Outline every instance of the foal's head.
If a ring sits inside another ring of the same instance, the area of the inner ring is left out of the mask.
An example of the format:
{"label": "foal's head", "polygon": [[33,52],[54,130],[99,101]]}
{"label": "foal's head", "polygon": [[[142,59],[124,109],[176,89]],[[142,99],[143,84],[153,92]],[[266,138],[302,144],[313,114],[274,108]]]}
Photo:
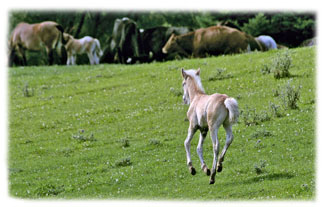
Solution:
{"label": "foal's head", "polygon": [[201,83],[200,74],[200,68],[199,68],[196,70],[186,70],[186,71],[182,68],[183,83],[182,83],[184,94],[183,93],[183,98],[184,104],[188,104],[189,105],[191,101],[190,98],[190,90],[195,92],[199,92],[204,93],[204,91],[203,87]]}
{"label": "foal's head", "polygon": [[67,33],[63,33],[63,37],[65,42],[67,43],[71,40],[73,39],[72,35],[71,35]]}

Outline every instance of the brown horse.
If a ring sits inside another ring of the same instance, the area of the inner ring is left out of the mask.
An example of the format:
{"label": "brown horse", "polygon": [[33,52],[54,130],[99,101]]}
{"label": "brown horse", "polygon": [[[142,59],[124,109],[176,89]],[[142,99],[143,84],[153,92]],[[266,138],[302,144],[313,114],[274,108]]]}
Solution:
{"label": "brown horse", "polygon": [[261,45],[251,36],[234,28],[232,28],[225,26],[213,26],[206,28],[202,28],[186,34],[182,35],[171,35],[171,36],[161,51],[166,54],[170,53],[175,52],[186,57],[204,57],[208,54],[211,55],[234,54],[234,53],[249,52],[255,50],[261,50]]}
{"label": "brown horse", "polygon": [[53,63],[53,53],[55,48],[57,48],[60,55],[61,55],[61,51],[62,43],[64,44],[63,33],[63,27],[57,23],[50,21],[34,24],[23,23],[19,23],[12,32],[9,44],[9,66],[12,66],[14,58],[16,54],[23,59],[23,64],[26,65],[26,61],[25,50],[36,51],[41,51],[45,47],[48,58],[48,62],[51,66]]}

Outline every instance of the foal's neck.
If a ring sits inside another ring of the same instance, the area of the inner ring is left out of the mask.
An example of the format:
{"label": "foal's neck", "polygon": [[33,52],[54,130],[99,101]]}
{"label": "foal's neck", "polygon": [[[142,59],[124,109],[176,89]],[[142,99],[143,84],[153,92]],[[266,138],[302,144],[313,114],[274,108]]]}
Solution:
{"label": "foal's neck", "polygon": [[190,82],[189,80],[189,87],[188,89],[190,100],[191,103],[195,97],[199,95],[204,95],[206,94],[203,89],[204,88],[200,88],[200,87],[192,77]]}

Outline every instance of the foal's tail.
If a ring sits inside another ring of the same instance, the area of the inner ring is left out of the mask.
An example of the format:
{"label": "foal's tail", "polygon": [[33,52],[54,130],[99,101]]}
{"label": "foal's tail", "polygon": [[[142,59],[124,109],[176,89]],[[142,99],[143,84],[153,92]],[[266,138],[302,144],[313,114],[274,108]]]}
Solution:
{"label": "foal's tail", "polygon": [[233,98],[226,98],[226,101],[225,99],[224,103],[229,112],[229,120],[230,124],[233,124],[237,122],[239,115],[238,105],[237,101]]}
{"label": "foal's tail", "polygon": [[96,52],[99,58],[100,57],[103,55],[103,51],[101,49],[99,40],[95,38],[94,40],[96,45]]}

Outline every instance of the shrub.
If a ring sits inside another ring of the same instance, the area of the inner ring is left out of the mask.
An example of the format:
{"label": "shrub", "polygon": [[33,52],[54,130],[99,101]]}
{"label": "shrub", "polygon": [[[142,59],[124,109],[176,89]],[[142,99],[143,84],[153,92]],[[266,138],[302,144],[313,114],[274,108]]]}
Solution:
{"label": "shrub", "polygon": [[281,92],[280,97],[282,101],[285,108],[294,109],[298,109],[297,102],[299,101],[300,97],[300,90],[301,86],[297,87],[298,86],[292,86],[291,83],[292,80],[289,80],[285,86],[283,88]]}
{"label": "shrub", "polygon": [[277,13],[271,16],[270,15],[271,25],[271,29],[269,33],[276,41],[280,43],[284,43],[290,47],[295,47],[299,45],[303,40],[311,38],[315,36],[316,26],[315,14],[309,13],[299,13],[288,12],[284,13]]}
{"label": "shrub", "polygon": [[154,139],[150,139],[149,142],[150,145],[161,145],[161,144],[160,140]]}
{"label": "shrub", "polygon": [[76,135],[72,135],[72,138],[80,142],[91,141],[96,141],[95,137],[94,139],[94,134],[92,133],[89,135],[84,134],[84,130],[82,128],[81,131],[80,129]]}
{"label": "shrub", "polygon": [[269,107],[271,112],[273,116],[277,117],[281,117],[285,115],[284,114],[282,111],[280,106],[273,103],[274,102],[269,102]]}
{"label": "shrub", "polygon": [[289,51],[285,51],[287,52],[277,54],[276,58],[273,59],[273,66],[272,70],[274,77],[274,78],[278,79],[288,77],[290,77],[290,73],[289,70],[291,66],[292,60],[291,55],[290,57]]}
{"label": "shrub", "polygon": [[249,19],[248,23],[245,23],[242,28],[243,31],[253,36],[258,36],[262,34],[267,34],[271,29],[271,24],[270,22],[263,13],[259,13],[253,18]]}
{"label": "shrub", "polygon": [[36,194],[41,197],[50,196],[55,196],[61,193],[62,192],[66,191],[65,190],[63,185],[61,186],[57,186],[50,184],[44,184],[46,185],[42,185],[42,186],[37,188],[36,190]]}
{"label": "shrub", "polygon": [[267,64],[263,64],[262,69],[261,67],[261,72],[263,75],[266,74],[270,74],[271,72],[271,67]]}
{"label": "shrub", "polygon": [[265,170],[266,165],[267,161],[265,160],[260,160],[259,163],[254,164],[254,169],[257,175],[258,173],[258,175],[264,172]]}
{"label": "shrub", "polygon": [[24,98],[25,97],[30,97],[34,96],[34,89],[29,87],[29,84],[27,83],[26,82],[23,88],[22,89]]}
{"label": "shrub", "polygon": [[120,142],[123,148],[129,147],[130,146],[129,139],[127,138],[122,138],[124,139],[120,139]]}
{"label": "shrub", "polygon": [[280,95],[279,90],[279,88],[275,89],[272,90],[273,94],[274,97],[278,97]]}
{"label": "shrub", "polygon": [[132,163],[129,157],[125,158],[124,158],[115,162],[115,166],[118,167],[123,167],[132,165]]}
{"label": "shrub", "polygon": [[253,138],[266,137],[274,135],[269,131],[263,128],[264,129],[259,129],[257,130],[253,133],[252,133],[251,137]]}
{"label": "shrub", "polygon": [[217,67],[216,72],[215,74],[210,76],[208,79],[208,81],[222,80],[225,79],[231,78],[234,76],[231,74],[227,74],[223,73],[227,70],[226,69],[222,69],[218,68]]}
{"label": "shrub", "polygon": [[244,122],[245,125],[248,126],[258,125],[263,122],[268,121],[271,119],[271,118],[267,112],[268,111],[263,110],[262,112],[258,113],[255,108],[253,109],[249,109],[246,105],[246,108],[243,112],[242,110],[242,115]]}
{"label": "shrub", "polygon": [[253,36],[265,35],[269,35],[273,37],[277,42],[285,45],[291,47],[297,47],[304,40],[309,39],[315,37],[316,23],[315,14],[309,13],[280,12],[278,13],[259,13],[253,17],[249,17],[248,22],[243,23],[242,30],[247,33]]}
{"label": "shrub", "polygon": [[178,90],[173,88],[172,86],[170,89],[170,92],[174,95],[178,97],[183,95],[183,94],[182,90]]}

